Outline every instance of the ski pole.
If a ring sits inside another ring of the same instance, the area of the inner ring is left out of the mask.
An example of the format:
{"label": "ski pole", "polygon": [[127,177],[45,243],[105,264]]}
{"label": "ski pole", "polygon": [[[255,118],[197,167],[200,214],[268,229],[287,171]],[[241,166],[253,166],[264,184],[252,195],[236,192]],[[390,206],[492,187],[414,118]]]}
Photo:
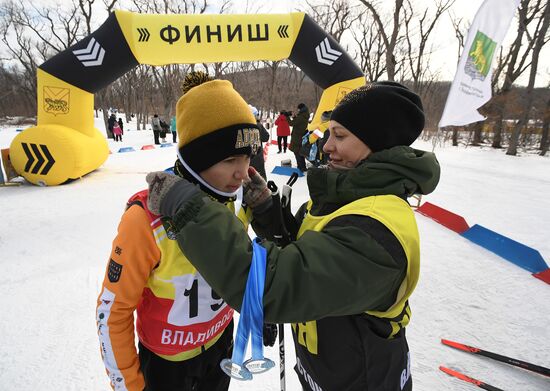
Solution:
{"label": "ski pole", "polygon": [[454,370],[441,366],[440,365],[439,369],[444,372],[451,376],[455,377],[466,382],[473,384],[480,388],[491,391],[505,391],[502,389],[498,388],[476,379],[470,377],[464,374]]}
{"label": "ski pole", "polygon": [[[282,213],[281,201],[278,188],[273,181],[269,181],[267,185],[271,192],[273,204],[273,208],[275,212],[275,216],[274,227],[281,227],[281,232],[274,236],[275,242],[278,246],[283,247],[290,243],[290,237],[284,225]],[[284,330],[284,324],[278,324],[279,353],[280,365],[280,387],[281,391],[286,391],[285,366]]]}
{"label": "ski pole", "polygon": [[[290,236],[289,243],[293,235],[286,226],[285,211],[287,214],[290,209],[290,201],[292,190],[292,186],[296,181],[298,177],[297,173],[293,173],[286,184],[283,186],[280,203],[281,211],[281,217],[285,226],[285,230],[288,234]],[[280,368],[280,386],[281,391],[286,391],[285,368],[285,358],[284,335],[284,324],[279,324],[279,346]]]}
{"label": "ski pole", "polygon": [[284,324],[280,324],[278,325],[279,333],[279,347],[280,369],[280,387],[281,391],[285,391],[286,390],[285,367],[285,358],[284,335]]}
{"label": "ski pole", "polygon": [[[298,177],[297,173],[293,173],[286,184],[283,186],[282,197],[279,193],[279,189],[273,181],[268,181],[268,187],[272,195],[273,207],[275,211],[275,216],[274,227],[281,227],[281,232],[274,236],[276,244],[281,247],[283,247],[289,244],[295,236],[296,232],[289,232],[286,226],[287,220],[284,215],[290,213],[290,202],[292,190],[292,185],[297,181]],[[284,324],[278,324],[279,353],[280,365],[280,387],[281,391],[286,391],[285,364],[284,328]],[[292,231],[297,231],[296,227],[292,227]]]}
{"label": "ski pole", "polygon": [[498,354],[481,349],[445,339],[441,339],[441,342],[446,345],[469,353],[476,354],[490,358],[494,360],[518,367],[533,372],[540,374],[544,376],[550,377],[550,369],[534,364]]}

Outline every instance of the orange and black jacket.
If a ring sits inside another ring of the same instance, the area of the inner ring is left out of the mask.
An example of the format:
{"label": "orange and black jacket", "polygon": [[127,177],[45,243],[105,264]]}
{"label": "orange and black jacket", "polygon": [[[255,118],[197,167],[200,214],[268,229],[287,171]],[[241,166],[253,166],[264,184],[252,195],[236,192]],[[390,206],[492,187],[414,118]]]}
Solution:
{"label": "orange and black jacket", "polygon": [[[233,309],[215,293],[178,247],[169,218],[155,215],[147,209],[147,191],[141,191],[130,199],[120,222],[117,235],[114,240],[102,288],[98,299],[96,316],[102,356],[112,387],[116,390],[141,391],[145,387],[135,343],[135,332],[143,345],[161,357],[171,361],[181,361],[195,357],[215,343],[232,320]],[[244,211],[238,214],[244,223],[247,219]],[[235,207],[232,203],[227,205],[231,209]],[[136,319],[134,328],[134,311]]]}

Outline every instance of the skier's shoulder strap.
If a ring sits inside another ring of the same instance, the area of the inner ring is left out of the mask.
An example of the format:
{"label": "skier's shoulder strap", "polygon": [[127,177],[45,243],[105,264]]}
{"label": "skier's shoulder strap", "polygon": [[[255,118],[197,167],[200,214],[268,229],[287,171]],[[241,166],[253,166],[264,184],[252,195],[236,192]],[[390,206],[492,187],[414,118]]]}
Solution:
{"label": "skier's shoulder strap", "polygon": [[126,210],[132,206],[137,205],[142,208],[146,213],[150,221],[153,222],[161,216],[155,214],[150,211],[147,205],[148,194],[148,190],[144,189],[136,193],[130,197],[126,204]]}

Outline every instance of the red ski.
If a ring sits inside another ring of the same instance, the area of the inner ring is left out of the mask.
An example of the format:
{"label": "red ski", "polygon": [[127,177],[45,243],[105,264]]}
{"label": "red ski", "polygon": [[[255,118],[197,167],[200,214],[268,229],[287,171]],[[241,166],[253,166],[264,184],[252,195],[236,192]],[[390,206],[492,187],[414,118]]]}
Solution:
{"label": "red ski", "polygon": [[518,367],[540,374],[544,376],[550,377],[550,369],[537,365],[523,361],[513,358],[501,355],[481,349],[445,339],[441,339],[442,343],[451,347],[464,351],[471,353],[476,354],[490,358],[495,360],[501,362]]}
{"label": "red ski", "polygon": [[491,391],[505,391],[502,389],[498,388],[476,379],[469,377],[464,374],[454,370],[441,366],[440,365],[439,369],[444,372],[459,379],[464,381],[475,385],[480,388]]}

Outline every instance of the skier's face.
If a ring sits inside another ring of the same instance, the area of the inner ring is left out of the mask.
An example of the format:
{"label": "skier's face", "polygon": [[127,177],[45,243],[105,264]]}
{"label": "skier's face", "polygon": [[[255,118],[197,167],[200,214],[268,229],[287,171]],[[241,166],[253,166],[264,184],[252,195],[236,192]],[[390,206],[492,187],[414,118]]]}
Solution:
{"label": "skier's face", "polygon": [[247,155],[234,155],[236,156],[231,156],[219,162],[205,170],[200,172],[200,176],[211,186],[220,191],[230,193],[235,193],[242,184],[243,179],[247,178],[247,173],[250,162],[250,157]]}
{"label": "skier's face", "polygon": [[371,149],[352,133],[341,124],[333,120],[329,122],[330,135],[323,148],[324,152],[329,155],[329,167],[336,169],[350,169],[356,167],[358,164],[372,153]]}

